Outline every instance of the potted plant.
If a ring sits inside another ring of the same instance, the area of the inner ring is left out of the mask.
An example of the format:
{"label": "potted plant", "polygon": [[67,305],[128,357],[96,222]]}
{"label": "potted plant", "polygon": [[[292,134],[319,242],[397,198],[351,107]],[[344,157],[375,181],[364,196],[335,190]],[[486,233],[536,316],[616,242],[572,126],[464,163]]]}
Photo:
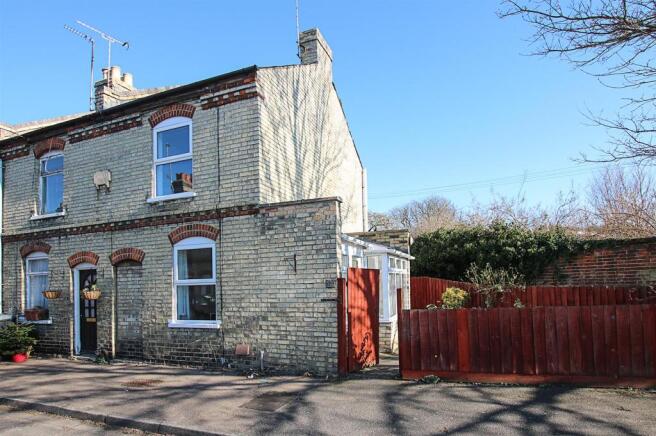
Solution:
{"label": "potted plant", "polygon": [[45,298],[50,300],[54,299],[58,299],[61,295],[62,292],[59,290],[55,290],[50,289],[42,291],[42,293]]}
{"label": "potted plant", "polygon": [[49,316],[49,310],[40,306],[36,306],[29,309],[24,309],[24,316],[26,321],[32,321],[47,320]]}
{"label": "potted plant", "polygon": [[82,290],[83,296],[85,300],[97,300],[99,299],[101,295],[101,291],[97,286],[95,283],[88,288],[85,288]]}
{"label": "potted plant", "polygon": [[35,339],[32,325],[22,325],[11,323],[0,329],[0,355],[11,358],[13,362],[20,363],[27,360],[33,348],[37,341]]}

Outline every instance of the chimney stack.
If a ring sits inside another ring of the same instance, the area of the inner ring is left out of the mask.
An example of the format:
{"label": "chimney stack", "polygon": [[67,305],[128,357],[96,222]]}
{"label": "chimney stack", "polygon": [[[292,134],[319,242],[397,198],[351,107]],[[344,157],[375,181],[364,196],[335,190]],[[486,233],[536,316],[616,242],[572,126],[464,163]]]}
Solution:
{"label": "chimney stack", "polygon": [[128,73],[121,74],[121,70],[119,66],[112,66],[108,71],[107,67],[102,69],[103,79],[95,83],[95,110],[100,111],[122,103],[131,99],[127,97],[130,92],[135,90],[133,83],[133,78],[132,74]]}
{"label": "chimney stack", "polygon": [[331,67],[333,58],[331,49],[318,28],[313,28],[300,33],[299,37],[301,64],[319,64],[320,66]]}

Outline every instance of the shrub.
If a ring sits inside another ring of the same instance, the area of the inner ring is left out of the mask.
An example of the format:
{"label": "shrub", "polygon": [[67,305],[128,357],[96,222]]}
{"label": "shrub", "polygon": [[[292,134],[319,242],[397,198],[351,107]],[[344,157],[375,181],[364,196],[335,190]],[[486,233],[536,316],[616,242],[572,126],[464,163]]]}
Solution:
{"label": "shrub", "polygon": [[469,300],[469,294],[465,291],[459,288],[451,287],[445,290],[442,295],[442,309],[457,309],[465,307],[465,306]]}
{"label": "shrub", "polygon": [[475,285],[475,291],[483,296],[486,307],[495,307],[499,301],[502,301],[505,294],[510,292],[514,289],[524,288],[524,281],[522,276],[513,269],[493,268],[488,264],[482,268],[478,267],[476,264],[472,264],[467,270],[465,274],[466,279]]}
{"label": "shrub", "polygon": [[569,235],[562,229],[529,229],[523,226],[498,222],[488,226],[461,227],[444,229],[418,236],[411,248],[415,259],[411,264],[412,276],[428,276],[460,281],[465,280],[465,273],[471,264],[483,265],[490,264],[493,269],[506,269],[513,268],[529,282],[538,277],[545,268],[559,257],[572,255],[588,247],[591,241],[584,241]]}
{"label": "shrub", "polygon": [[29,353],[37,342],[34,336],[34,329],[32,325],[22,325],[11,323],[0,329],[0,354],[4,356],[10,356],[23,353]]}

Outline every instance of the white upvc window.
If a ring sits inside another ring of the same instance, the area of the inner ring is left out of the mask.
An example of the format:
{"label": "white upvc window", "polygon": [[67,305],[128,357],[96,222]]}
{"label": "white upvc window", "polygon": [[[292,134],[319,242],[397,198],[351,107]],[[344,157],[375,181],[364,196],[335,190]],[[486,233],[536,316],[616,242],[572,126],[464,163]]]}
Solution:
{"label": "white upvc window", "polygon": [[216,328],[221,324],[217,317],[216,278],[216,242],[210,239],[199,237],[193,237],[182,240],[173,247],[173,299],[172,318],[169,322],[169,327],[202,328]]}
{"label": "white upvc window", "polygon": [[390,317],[396,316],[397,312],[397,289],[401,288],[405,290],[409,289],[409,272],[408,263],[406,260],[389,256],[389,274],[388,278],[389,296],[389,309]]}
{"label": "white upvc window", "polygon": [[48,254],[41,252],[35,252],[27,256],[25,261],[26,273],[25,277],[26,281],[25,287],[26,291],[26,295],[25,308],[29,309],[37,307],[47,308],[48,304],[46,299],[41,292],[48,289]]}
{"label": "white upvc window", "polygon": [[159,201],[171,199],[191,197],[195,196],[193,189],[193,166],[192,119],[183,117],[175,117],[164,120],[153,128],[153,157],[152,180],[152,196],[149,201]]}
{"label": "white upvc window", "polygon": [[59,151],[45,154],[40,160],[39,173],[39,205],[37,215],[41,216],[50,215],[63,214],[63,200],[64,178],[63,174],[64,164],[64,156]]}

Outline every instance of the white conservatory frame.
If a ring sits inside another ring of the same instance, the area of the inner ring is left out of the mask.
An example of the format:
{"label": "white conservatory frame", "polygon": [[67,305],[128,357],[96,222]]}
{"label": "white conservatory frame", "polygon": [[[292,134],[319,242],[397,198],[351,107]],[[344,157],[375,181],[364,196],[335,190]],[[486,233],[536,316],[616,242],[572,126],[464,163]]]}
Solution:
{"label": "white conservatory frame", "polygon": [[[348,266],[353,266],[354,262],[358,262],[357,258],[362,258],[361,267],[368,268],[379,269],[381,278],[380,289],[381,302],[383,310],[379,312],[379,321],[386,323],[396,320],[396,294],[390,295],[390,277],[394,274],[404,274],[406,279],[403,284],[404,292],[404,296],[409,297],[410,289],[410,262],[414,257],[401,251],[379,244],[362,240],[346,235],[342,235],[342,248],[343,264],[348,260]],[[371,265],[370,257],[379,256],[380,260],[380,265]],[[342,265],[342,276],[346,277],[346,267]],[[402,267],[398,267],[396,263],[397,258],[401,263]]]}

